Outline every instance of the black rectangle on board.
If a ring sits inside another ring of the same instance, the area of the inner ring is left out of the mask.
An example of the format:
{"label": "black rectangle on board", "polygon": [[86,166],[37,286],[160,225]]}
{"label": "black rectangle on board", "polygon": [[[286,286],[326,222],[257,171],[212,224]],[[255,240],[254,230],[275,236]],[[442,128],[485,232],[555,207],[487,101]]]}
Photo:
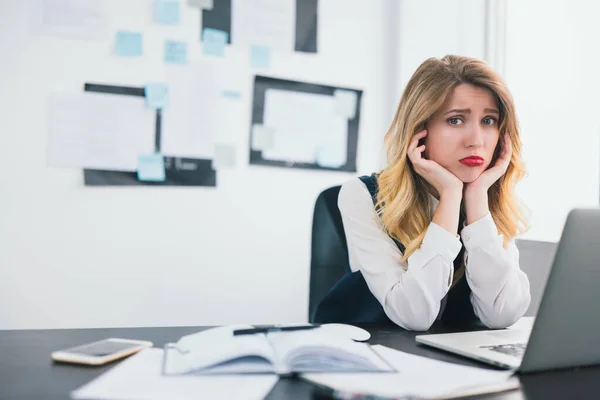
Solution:
{"label": "black rectangle on board", "polygon": [[[88,186],[201,186],[216,187],[216,172],[212,167],[212,159],[200,159],[169,157],[164,157],[165,167],[165,181],[159,182],[142,181],[138,180],[136,172],[84,169],[84,183]],[[145,97],[144,87],[131,87],[99,84],[85,83],[84,91],[89,92],[131,96]],[[162,111],[157,108],[155,127],[155,151],[160,153],[162,133]]]}
{"label": "black rectangle on board", "polygon": [[[356,172],[356,168],[362,90],[346,88],[287,80],[256,75],[254,81],[252,110],[250,132],[250,164],[270,166],[339,171]],[[315,163],[307,163],[264,159],[262,156],[262,151],[252,150],[252,143],[253,137],[252,126],[255,124],[262,124],[264,114],[265,94],[267,89],[275,89],[287,91],[329,95],[334,96],[335,90],[345,90],[355,92],[357,97],[355,115],[353,119],[348,119],[347,158],[346,164],[338,168],[321,166]]]}
{"label": "black rectangle on board", "polygon": [[[295,51],[302,52],[317,53],[318,23],[318,0],[296,0],[296,15],[295,38]],[[232,0],[214,0],[212,10],[202,10],[202,27],[220,30],[228,33],[228,39],[227,43],[231,44],[232,22]]]}
{"label": "black rectangle on board", "polygon": [[212,167],[212,160],[202,159],[164,157],[166,178],[164,182],[159,182],[139,181],[136,172],[128,172],[85,169],[84,174],[85,185],[92,186],[129,186],[133,185],[140,186],[201,186],[216,187],[216,172]]}
{"label": "black rectangle on board", "polygon": [[[232,9],[231,0],[213,0],[213,8],[210,10],[202,9],[202,28],[207,28],[219,30],[227,33],[227,44],[231,44],[231,31]],[[200,39],[202,39],[202,35],[200,32]]]}

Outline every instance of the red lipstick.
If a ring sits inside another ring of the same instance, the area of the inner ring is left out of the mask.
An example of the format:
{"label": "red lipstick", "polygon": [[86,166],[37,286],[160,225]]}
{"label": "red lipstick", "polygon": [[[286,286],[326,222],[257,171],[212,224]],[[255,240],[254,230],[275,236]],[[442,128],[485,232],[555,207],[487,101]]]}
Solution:
{"label": "red lipstick", "polygon": [[479,166],[483,165],[484,161],[484,159],[478,156],[470,156],[464,158],[458,161],[462,164],[471,167]]}

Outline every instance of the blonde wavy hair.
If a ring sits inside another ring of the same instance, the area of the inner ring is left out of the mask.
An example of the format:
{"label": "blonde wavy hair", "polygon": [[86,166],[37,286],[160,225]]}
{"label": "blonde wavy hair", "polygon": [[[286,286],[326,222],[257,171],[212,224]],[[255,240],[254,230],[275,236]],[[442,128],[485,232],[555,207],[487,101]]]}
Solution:
{"label": "blonde wavy hair", "polygon": [[407,157],[407,150],[411,140],[440,108],[453,88],[463,82],[488,89],[495,97],[500,111],[499,126],[500,138],[506,134],[512,141],[512,156],[506,172],[488,191],[490,213],[500,233],[504,238],[504,247],[514,237],[528,229],[526,210],[521,204],[514,193],[515,184],[524,176],[526,172],[521,153],[521,143],[513,99],[501,77],[482,61],[473,58],[451,55],[447,55],[441,59],[429,58],[419,66],[406,86],[392,123],[385,137],[388,164],[378,175],[377,209],[383,226],[387,233],[405,246],[402,261],[406,261],[411,254],[420,247],[428,226],[433,218],[430,195],[427,182],[415,172]]}

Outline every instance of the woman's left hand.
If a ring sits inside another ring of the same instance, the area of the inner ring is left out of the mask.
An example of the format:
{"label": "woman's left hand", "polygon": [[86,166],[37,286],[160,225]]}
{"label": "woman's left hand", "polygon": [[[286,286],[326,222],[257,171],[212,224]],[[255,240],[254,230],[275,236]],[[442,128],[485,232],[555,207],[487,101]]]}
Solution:
{"label": "woman's left hand", "polygon": [[465,185],[465,196],[468,192],[480,194],[486,194],[488,189],[506,172],[510,162],[512,154],[512,143],[508,134],[504,134],[502,139],[501,152],[493,167],[490,168],[485,171],[474,181]]}

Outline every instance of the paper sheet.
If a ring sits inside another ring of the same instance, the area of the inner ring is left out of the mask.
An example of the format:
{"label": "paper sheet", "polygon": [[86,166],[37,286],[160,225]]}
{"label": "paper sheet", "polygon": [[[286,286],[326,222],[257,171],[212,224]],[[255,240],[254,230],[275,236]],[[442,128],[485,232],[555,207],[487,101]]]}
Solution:
{"label": "paper sheet", "polygon": [[231,27],[232,39],[232,44],[236,46],[243,46],[260,45],[267,46],[276,51],[293,52],[295,47],[296,13],[296,0],[232,0],[232,23]]}
{"label": "paper sheet", "polygon": [[334,97],[329,95],[296,92],[273,89],[267,89],[265,95],[265,101],[263,125],[274,131],[272,143],[268,149],[263,150],[262,158],[275,160],[312,163],[316,162],[319,154],[325,147],[328,154],[328,159],[340,164],[345,164],[347,156],[347,119],[336,112],[336,101]]}
{"label": "paper sheet", "polygon": [[48,155],[49,166],[84,168],[125,171],[136,171],[139,153],[153,153],[155,144],[155,111],[146,107],[144,98],[139,97],[94,93],[56,93],[50,97],[50,109]]}
{"label": "paper sheet", "polygon": [[435,360],[402,352],[380,345],[376,345],[371,347],[399,371],[391,374],[306,374],[302,375],[312,381],[343,391],[359,393],[366,393],[389,397],[414,396],[425,398],[436,398],[451,397],[459,393],[467,393],[474,388],[480,390],[485,389],[506,390],[518,387],[519,383],[517,377],[511,377],[512,371],[499,371],[465,366]]}
{"label": "paper sheet", "polygon": [[31,0],[31,29],[35,34],[62,37],[74,39],[101,40],[108,38],[108,20],[104,0],[89,1],[73,0]]}
{"label": "paper sheet", "polygon": [[161,375],[161,366],[163,359],[163,350],[153,348],[144,350],[137,354],[125,360],[99,377],[71,393],[71,397],[75,399],[90,399],[103,400],[107,399],[134,400],[151,399],[155,400],[170,399],[184,400],[189,399],[257,399],[263,399],[271,390],[278,380],[276,375],[212,376],[186,376],[178,377]]}
{"label": "paper sheet", "polygon": [[233,88],[232,82],[235,81],[236,69],[228,69],[218,64],[205,63],[184,69],[176,68],[168,71],[167,81],[169,88],[169,107],[163,111],[162,118],[161,151],[167,156],[212,159],[214,152],[214,145],[216,138],[234,138],[233,131],[237,130],[237,125],[241,119],[237,112],[244,112],[243,104],[237,100],[222,96],[222,92]]}

